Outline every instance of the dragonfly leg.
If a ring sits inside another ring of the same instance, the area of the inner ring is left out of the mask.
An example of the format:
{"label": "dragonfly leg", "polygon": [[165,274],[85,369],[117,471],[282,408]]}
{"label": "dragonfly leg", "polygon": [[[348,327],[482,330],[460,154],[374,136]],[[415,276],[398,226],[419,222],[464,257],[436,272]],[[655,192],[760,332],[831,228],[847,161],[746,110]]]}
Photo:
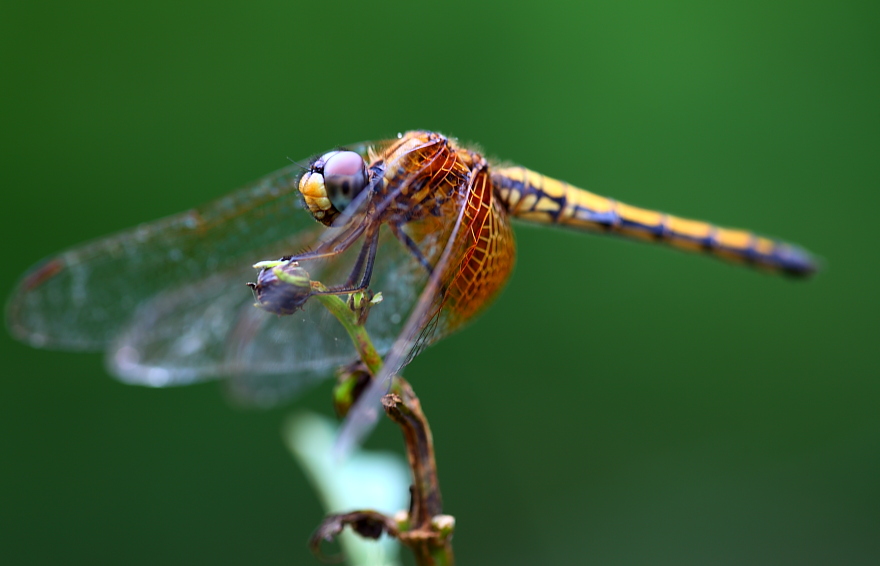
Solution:
{"label": "dragonfly leg", "polygon": [[371,277],[375,259],[378,243],[379,228],[377,227],[370,230],[366,235],[364,244],[361,249],[357,259],[348,279],[344,285],[346,287],[352,287],[355,283],[358,274],[363,273],[357,286],[361,290],[365,289],[369,284]]}
{"label": "dragonfly leg", "polygon": [[348,230],[340,236],[319,245],[317,249],[294,255],[284,257],[284,261],[306,261],[336,256],[348,250],[354,243],[365,231],[365,223],[361,223],[353,228]]}
{"label": "dragonfly leg", "polygon": [[379,230],[377,226],[368,231],[363,244],[354,265],[346,282],[339,286],[331,287],[319,294],[343,294],[354,293],[366,290],[371,279],[378,243]]}
{"label": "dragonfly leg", "polygon": [[392,232],[403,245],[412,253],[415,258],[426,270],[429,276],[433,271],[433,267],[430,263],[424,256],[418,246],[402,229],[400,225],[392,223],[388,223]]}

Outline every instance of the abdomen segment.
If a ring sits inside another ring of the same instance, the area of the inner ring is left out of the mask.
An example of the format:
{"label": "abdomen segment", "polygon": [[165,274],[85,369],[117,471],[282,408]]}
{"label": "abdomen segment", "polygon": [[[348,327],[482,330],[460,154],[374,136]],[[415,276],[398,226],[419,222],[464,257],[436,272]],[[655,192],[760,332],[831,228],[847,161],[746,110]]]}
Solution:
{"label": "abdomen segment", "polygon": [[523,167],[496,168],[492,174],[492,181],[499,198],[513,217],[532,222],[558,225],[595,232],[607,232],[651,242],[662,242],[680,249],[710,254],[726,260],[801,277],[809,275],[816,271],[816,263],[809,253],[794,245],[759,236],[747,231],[719,227],[705,222],[685,219],[655,211],[639,208],[597,195],[534,172]]}

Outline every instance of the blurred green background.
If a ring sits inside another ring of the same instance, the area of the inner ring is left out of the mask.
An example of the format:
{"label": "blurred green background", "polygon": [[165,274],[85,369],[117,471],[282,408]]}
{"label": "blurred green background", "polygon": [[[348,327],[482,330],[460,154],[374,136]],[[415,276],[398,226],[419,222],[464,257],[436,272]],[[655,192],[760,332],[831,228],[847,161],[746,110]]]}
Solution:
{"label": "blurred green background", "polygon": [[[822,255],[827,267],[813,282],[794,282],[663,249],[604,238],[518,226],[518,270],[499,301],[478,323],[426,351],[407,369],[434,427],[446,510],[457,517],[456,552],[461,564],[880,564],[880,380],[876,208],[880,202],[880,6],[876,1],[576,2],[548,0],[532,8],[466,2],[337,4],[264,0],[250,3],[4,2],[0,11],[0,235],[3,245],[0,292],[5,297],[28,265],[69,245],[200,204],[288,163],[334,146],[415,128],[433,129],[478,143],[491,154],[627,202],[785,237]],[[217,383],[165,391],[119,385],[104,372],[101,356],[38,351],[0,336],[0,561],[4,564],[316,564],[304,542],[324,512],[279,438],[282,419],[299,406],[329,412],[329,384],[314,389],[293,405],[262,413],[229,407]],[[367,445],[399,449],[399,432],[384,423]]]}

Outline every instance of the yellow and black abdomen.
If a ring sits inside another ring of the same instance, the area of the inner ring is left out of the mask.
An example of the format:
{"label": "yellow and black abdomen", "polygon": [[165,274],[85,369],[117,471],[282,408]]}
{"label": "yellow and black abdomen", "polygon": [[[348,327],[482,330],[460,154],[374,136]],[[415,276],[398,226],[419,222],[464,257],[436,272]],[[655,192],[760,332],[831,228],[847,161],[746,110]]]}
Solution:
{"label": "yellow and black abdomen", "polygon": [[635,207],[591,193],[521,167],[509,167],[492,170],[492,181],[499,198],[513,217],[528,221],[563,226],[597,232],[608,232],[651,242],[662,242],[683,250],[707,253],[726,260],[797,276],[808,276],[816,271],[816,263],[809,253],[794,245],[759,236],[747,231],[724,228],[700,221],[684,219],[659,212]]}

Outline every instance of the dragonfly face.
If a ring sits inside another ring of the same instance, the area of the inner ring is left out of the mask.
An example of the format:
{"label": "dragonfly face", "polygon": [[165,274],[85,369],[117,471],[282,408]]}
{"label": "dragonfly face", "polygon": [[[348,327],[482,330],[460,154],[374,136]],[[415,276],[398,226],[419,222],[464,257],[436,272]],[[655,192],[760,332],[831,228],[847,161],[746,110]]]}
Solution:
{"label": "dragonfly face", "polygon": [[366,163],[361,155],[353,151],[333,151],[323,155],[313,162],[299,183],[299,189],[309,210],[316,219],[329,227],[338,216],[367,185],[369,177]]}
{"label": "dragonfly face", "polygon": [[[7,323],[13,335],[37,347],[107,351],[110,370],[124,381],[154,386],[178,385],[213,378],[226,378],[236,396],[263,406],[286,398],[312,378],[323,377],[354,358],[354,350],[337,322],[306,296],[270,295],[277,309],[255,309],[253,296],[243,284],[255,278],[252,266],[256,261],[284,257],[338,294],[367,289],[383,293],[384,301],[372,310],[366,324],[379,349],[386,354],[383,379],[402,368],[422,347],[468,323],[495,298],[512,272],[515,250],[511,218],[662,243],[770,271],[805,277],[816,269],[811,257],[798,247],[751,234],[625,205],[519,167],[493,167],[480,155],[439,134],[417,130],[388,141],[361,144],[321,155],[304,173],[291,166],[208,205],[67,250],[38,265],[22,278],[7,306]],[[262,293],[276,293],[268,274],[262,282]]]}

